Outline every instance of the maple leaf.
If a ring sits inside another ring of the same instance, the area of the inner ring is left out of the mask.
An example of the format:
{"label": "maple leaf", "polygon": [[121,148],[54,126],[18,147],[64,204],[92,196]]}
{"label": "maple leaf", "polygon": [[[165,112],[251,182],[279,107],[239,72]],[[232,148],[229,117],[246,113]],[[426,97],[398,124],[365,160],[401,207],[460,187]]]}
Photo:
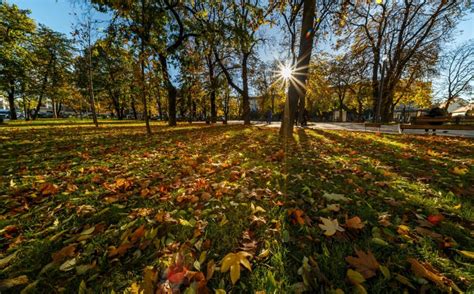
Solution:
{"label": "maple leaf", "polygon": [[342,232],[345,231],[339,224],[337,220],[337,219],[332,220],[327,218],[321,217],[320,218],[323,223],[324,224],[319,224],[319,226],[323,231],[324,229],[324,234],[327,236],[331,236],[333,235],[338,231]]}
{"label": "maple leaf", "polygon": [[351,265],[360,273],[367,279],[372,277],[376,275],[376,271],[380,268],[380,265],[371,252],[369,250],[366,254],[364,251],[355,249],[357,257],[349,256],[344,259]]}
{"label": "maple leaf", "polygon": [[230,270],[230,273],[232,284],[235,284],[239,280],[240,276],[240,265],[242,265],[250,271],[252,270],[250,263],[247,259],[247,257],[251,257],[252,255],[245,251],[241,251],[236,253],[230,253],[225,256],[222,261],[221,272],[224,273]]}
{"label": "maple leaf", "polygon": [[362,229],[365,225],[358,216],[356,216],[352,218],[346,220],[345,226],[348,228],[353,229]]}
{"label": "maple leaf", "polygon": [[295,224],[299,223],[300,225],[304,225],[305,223],[304,216],[303,218],[304,213],[302,210],[298,209],[291,209],[287,211],[291,222],[293,223],[291,224]]}

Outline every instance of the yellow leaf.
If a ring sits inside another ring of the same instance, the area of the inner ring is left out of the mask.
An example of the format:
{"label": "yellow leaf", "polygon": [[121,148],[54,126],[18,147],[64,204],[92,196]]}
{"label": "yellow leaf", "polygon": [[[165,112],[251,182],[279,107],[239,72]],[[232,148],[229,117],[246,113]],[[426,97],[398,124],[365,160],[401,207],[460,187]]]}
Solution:
{"label": "yellow leaf", "polygon": [[388,267],[382,265],[381,264],[379,268],[382,273],[386,279],[390,279],[390,272],[388,268]]}
{"label": "yellow leaf", "polygon": [[232,284],[234,284],[239,280],[240,276],[240,264],[232,264],[230,267],[230,273]]}
{"label": "yellow leaf", "polygon": [[464,175],[468,172],[468,168],[466,167],[455,167],[450,171],[454,174],[459,175]]}
{"label": "yellow leaf", "polygon": [[255,214],[259,212],[267,212],[260,206],[255,206],[252,202],[251,205],[252,214]]}
{"label": "yellow leaf", "polygon": [[250,263],[247,259],[247,257],[251,257],[252,255],[245,251],[241,251],[237,253],[230,253],[225,256],[222,261],[221,272],[227,272],[230,268],[230,274],[232,283],[235,284],[239,280],[240,276],[240,266],[241,264],[251,272],[251,267]]}
{"label": "yellow leaf", "polygon": [[347,276],[351,283],[352,283],[355,285],[361,284],[361,283],[365,282],[365,279],[362,274],[354,270],[350,269],[348,269],[347,274]]}
{"label": "yellow leaf", "polygon": [[474,252],[470,251],[459,250],[458,252],[465,257],[472,259],[474,259]]}
{"label": "yellow leaf", "polygon": [[381,5],[383,2],[383,0],[376,0],[376,4],[377,4]]}
{"label": "yellow leaf", "polygon": [[327,218],[320,217],[320,218],[323,223],[324,224],[319,224],[319,226],[323,231],[324,229],[324,234],[327,236],[331,236],[335,234],[337,230],[342,232],[345,231],[342,227],[340,227],[338,222],[337,219],[332,220]]}
{"label": "yellow leaf", "polygon": [[223,289],[216,289],[215,292],[215,294],[226,294],[226,291]]}

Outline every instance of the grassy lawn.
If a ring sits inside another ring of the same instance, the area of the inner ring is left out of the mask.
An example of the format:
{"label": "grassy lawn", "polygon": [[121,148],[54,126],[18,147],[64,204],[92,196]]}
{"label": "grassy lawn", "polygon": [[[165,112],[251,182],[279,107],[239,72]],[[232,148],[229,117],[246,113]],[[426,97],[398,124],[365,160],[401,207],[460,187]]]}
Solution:
{"label": "grassy lawn", "polygon": [[[0,292],[89,293],[107,292],[150,293],[170,290],[192,293],[226,293],[252,293],[258,291],[269,293],[315,292],[340,293],[344,292],[397,293],[423,290],[432,293],[450,291],[474,291],[474,209],[474,140],[428,136],[393,135],[297,129],[294,144],[282,149],[276,129],[238,126],[214,126],[182,124],[175,128],[169,128],[159,123],[153,123],[153,136],[147,137],[142,123],[107,121],[98,128],[75,121],[56,123],[40,121],[34,124],[18,123],[0,127]],[[231,262],[237,263],[223,273]]]}

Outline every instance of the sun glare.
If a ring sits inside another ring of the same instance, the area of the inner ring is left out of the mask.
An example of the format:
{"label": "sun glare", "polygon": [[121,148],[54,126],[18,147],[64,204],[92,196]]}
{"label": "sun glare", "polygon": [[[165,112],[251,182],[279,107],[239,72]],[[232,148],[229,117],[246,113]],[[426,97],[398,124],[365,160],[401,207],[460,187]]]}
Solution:
{"label": "sun glare", "polygon": [[288,80],[292,77],[292,69],[287,65],[285,65],[280,68],[280,74],[283,79]]}

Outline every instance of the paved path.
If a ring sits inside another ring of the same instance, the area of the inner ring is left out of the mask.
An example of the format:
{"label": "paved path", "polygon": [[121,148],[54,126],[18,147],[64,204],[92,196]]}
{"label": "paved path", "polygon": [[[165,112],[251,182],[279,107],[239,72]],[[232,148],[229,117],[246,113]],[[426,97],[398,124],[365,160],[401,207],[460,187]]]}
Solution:
{"label": "paved path", "polygon": [[[312,122],[308,124],[308,128],[316,129],[337,130],[357,131],[368,132],[375,132],[379,131],[379,128],[368,128],[366,129],[363,123],[348,123],[316,122]],[[446,132],[439,130],[435,133],[438,135],[445,136],[456,136],[461,137],[474,138],[474,131],[466,130],[449,130]],[[390,133],[399,134],[398,125],[381,125],[380,132],[385,133]],[[262,122],[252,122],[256,124],[254,125],[261,126],[279,128],[280,126],[280,122],[273,122],[272,124],[268,125]],[[426,131],[422,130],[405,130],[404,133],[411,134],[417,134],[424,135]]]}

